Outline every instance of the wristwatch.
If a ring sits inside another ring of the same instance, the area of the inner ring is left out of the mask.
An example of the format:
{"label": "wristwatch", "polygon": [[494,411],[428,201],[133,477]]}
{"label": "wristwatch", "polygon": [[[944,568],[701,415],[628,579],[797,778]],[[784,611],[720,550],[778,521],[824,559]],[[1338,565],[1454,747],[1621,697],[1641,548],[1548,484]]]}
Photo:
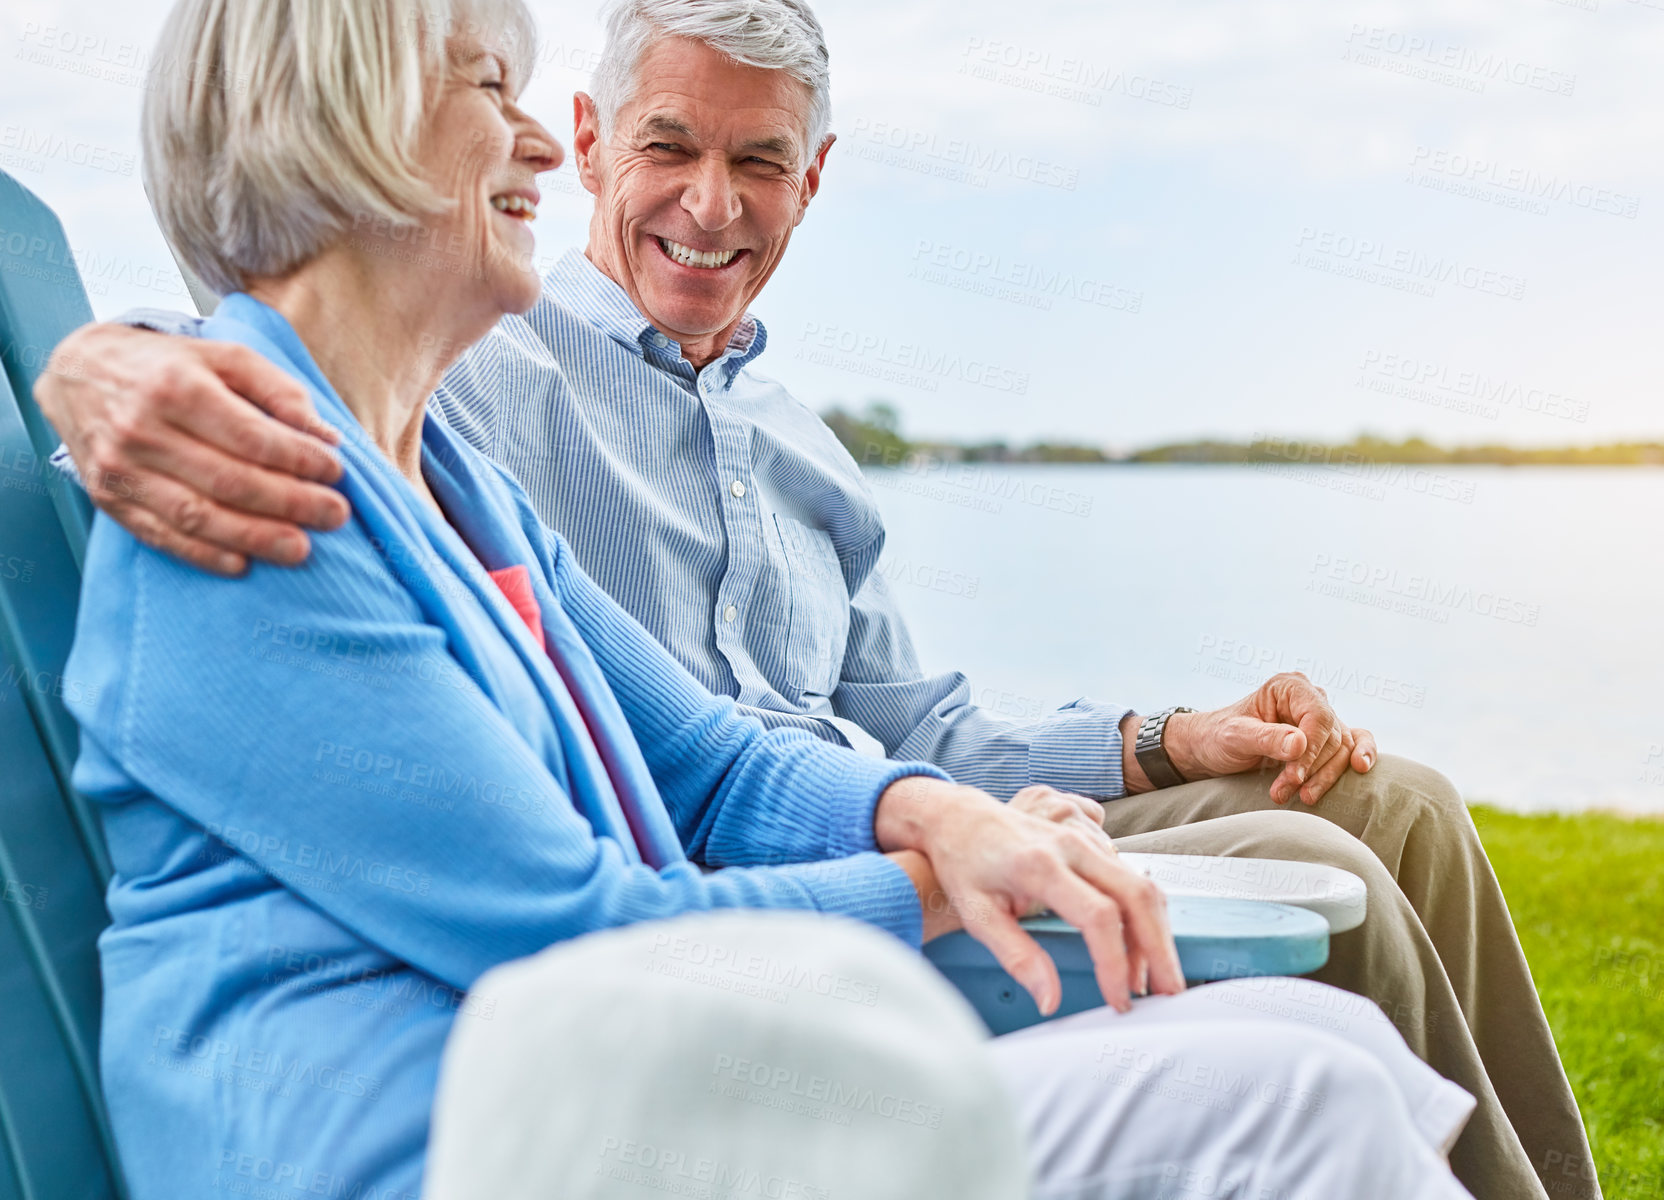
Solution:
{"label": "wristwatch", "polygon": [[1191,707],[1175,706],[1141,720],[1134,744],[1135,759],[1155,788],[1160,789],[1178,786],[1187,782],[1171,761],[1163,746],[1164,732],[1169,718],[1175,714],[1196,712]]}

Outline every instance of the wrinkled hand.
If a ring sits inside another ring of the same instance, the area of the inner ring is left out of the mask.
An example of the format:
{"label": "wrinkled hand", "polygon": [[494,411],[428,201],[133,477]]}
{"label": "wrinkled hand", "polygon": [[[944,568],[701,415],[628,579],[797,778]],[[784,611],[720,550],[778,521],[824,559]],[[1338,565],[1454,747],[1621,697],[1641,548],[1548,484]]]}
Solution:
{"label": "wrinkled hand", "polygon": [[882,850],[919,852],[915,855],[897,855],[918,887],[927,912],[942,907],[973,937],[984,944],[1009,974],[1029,991],[1042,1014],[1055,1013],[1062,996],[1056,964],[1018,923],[1020,916],[1045,907],[1080,930],[1093,961],[1098,985],[1107,1003],[1123,1012],[1130,1008],[1133,991],[1172,994],[1183,990],[1182,973],[1167,919],[1165,897],[1149,879],[1126,868],[1106,846],[1104,835],[1090,833],[1072,818],[1051,821],[972,789],[914,776],[886,788],[875,815],[875,833]]}
{"label": "wrinkled hand", "polygon": [[1100,802],[1079,794],[1060,791],[1045,785],[1033,785],[1016,793],[1008,804],[1012,808],[1054,823],[1075,826],[1101,840],[1109,853],[1115,853],[1112,840],[1104,829],[1105,810]]}
{"label": "wrinkled hand", "polygon": [[1273,676],[1251,695],[1228,707],[1204,713],[1175,714],[1165,727],[1164,746],[1176,769],[1189,780],[1221,776],[1282,764],[1269,790],[1273,801],[1284,804],[1298,795],[1307,805],[1316,804],[1349,767],[1361,774],[1370,770],[1379,755],[1371,732],[1348,727],[1338,716],[1323,690],[1298,671]]}
{"label": "wrinkled hand", "polygon": [[247,347],[166,335],[122,326],[94,324],[73,332],[57,347],[34,389],[36,400],[73,455],[91,501],[144,542],[216,574],[238,575],[251,557],[289,566],[305,560],[310,546],[302,526],[323,530],[338,528],[349,516],[345,497],[328,485],[341,478],[341,465],[331,448],[340,434],[321,420],[300,383]]}

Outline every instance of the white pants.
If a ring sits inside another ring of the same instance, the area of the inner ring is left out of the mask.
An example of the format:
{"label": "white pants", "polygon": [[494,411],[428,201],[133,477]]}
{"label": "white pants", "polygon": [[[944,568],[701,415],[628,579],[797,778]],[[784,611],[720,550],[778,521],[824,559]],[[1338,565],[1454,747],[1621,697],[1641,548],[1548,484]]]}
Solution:
{"label": "white pants", "polygon": [[691,1197],[707,1200],[1005,1200],[1442,1200],[1468,1197],[1442,1159],[1473,1102],[1415,1058],[1373,1004],[1320,984],[1241,980],[1138,1002],[1129,1016],[1094,1010],[990,1041],[962,999],[919,957],[888,936],[848,921],[793,914],[728,912],[639,925],[578,939],[490,973],[477,984],[447,1043],[429,1147],[426,1200]]}
{"label": "white pants", "polygon": [[1130,1015],[1097,1009],[995,1039],[988,1045],[1027,1135],[1037,1197],[1046,1200],[1309,1200],[1467,1197],[1442,1159],[1474,1107],[1472,1097],[1418,1060],[1374,1004],[1325,985],[1303,981],[1240,980],[1199,986],[1180,996],[1137,1000]]}

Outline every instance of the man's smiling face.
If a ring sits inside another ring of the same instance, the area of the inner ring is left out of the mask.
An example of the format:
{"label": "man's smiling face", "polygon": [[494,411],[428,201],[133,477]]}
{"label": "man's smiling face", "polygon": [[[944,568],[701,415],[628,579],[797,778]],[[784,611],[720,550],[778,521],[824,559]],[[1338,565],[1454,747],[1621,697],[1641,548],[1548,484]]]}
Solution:
{"label": "man's smiling face", "polygon": [[625,289],[639,310],[662,332],[683,344],[685,356],[697,363],[719,356],[749,305],[773,273],[816,191],[830,137],[811,157],[807,146],[810,91],[786,72],[740,65],[704,43],[668,36],[650,45],[635,68],[635,88],[603,138],[595,106],[587,95],[577,96],[574,146],[580,179],[596,197],[587,253],[593,263]]}

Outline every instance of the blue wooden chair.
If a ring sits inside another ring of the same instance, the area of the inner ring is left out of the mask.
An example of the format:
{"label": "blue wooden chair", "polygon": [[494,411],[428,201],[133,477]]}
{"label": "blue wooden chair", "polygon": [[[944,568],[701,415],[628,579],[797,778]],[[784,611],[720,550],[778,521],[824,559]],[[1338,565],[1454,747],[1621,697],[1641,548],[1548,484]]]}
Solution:
{"label": "blue wooden chair", "polygon": [[92,316],[60,224],[40,201],[0,171],[0,498],[0,758],[6,777],[0,792],[0,1131],[0,1200],[102,1200],[126,1195],[103,1106],[97,1068],[100,986],[96,941],[107,921],[103,895],[110,869],[97,820],[69,784],[77,745],[76,727],[62,706],[64,691],[77,685],[62,674],[72,638],[89,513],[83,494],[49,467],[45,458],[58,441],[32,403],[32,385],[60,337]]}

